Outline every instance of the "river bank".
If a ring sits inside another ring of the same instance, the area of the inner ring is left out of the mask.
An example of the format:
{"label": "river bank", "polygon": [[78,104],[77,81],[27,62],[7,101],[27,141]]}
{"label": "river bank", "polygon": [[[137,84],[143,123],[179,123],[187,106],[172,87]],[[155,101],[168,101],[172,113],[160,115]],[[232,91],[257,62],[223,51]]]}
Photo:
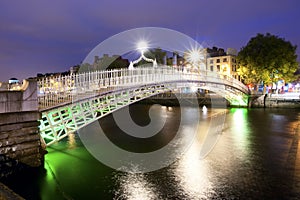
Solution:
{"label": "river bank", "polygon": [[280,95],[276,94],[272,95],[270,94],[267,94],[263,95],[254,95],[249,97],[249,107],[256,108],[300,108],[300,99],[298,96],[285,94],[286,95]]}

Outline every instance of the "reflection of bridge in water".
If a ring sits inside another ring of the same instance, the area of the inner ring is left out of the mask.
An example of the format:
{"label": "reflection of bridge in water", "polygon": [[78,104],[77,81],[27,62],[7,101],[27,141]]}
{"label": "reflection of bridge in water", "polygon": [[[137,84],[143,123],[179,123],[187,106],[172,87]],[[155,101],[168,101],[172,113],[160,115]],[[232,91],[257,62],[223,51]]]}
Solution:
{"label": "reflection of bridge in water", "polygon": [[176,90],[176,89],[186,87],[192,87],[204,89],[214,92],[228,100],[231,105],[242,106],[246,106],[248,102],[248,88],[237,80],[231,77],[208,71],[201,71],[195,72],[184,69],[162,66],[157,67],[128,69],[122,69],[107,71],[100,71],[88,72],[53,78],[45,78],[38,81],[38,92],[39,108],[42,113],[40,132],[42,137],[48,146],[55,142],[91,123],[121,108],[146,98],[159,94]]}

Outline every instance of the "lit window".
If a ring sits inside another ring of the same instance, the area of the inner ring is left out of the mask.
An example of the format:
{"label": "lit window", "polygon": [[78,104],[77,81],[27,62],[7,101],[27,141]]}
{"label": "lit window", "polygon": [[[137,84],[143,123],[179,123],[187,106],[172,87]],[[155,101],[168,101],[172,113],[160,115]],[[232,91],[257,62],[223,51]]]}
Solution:
{"label": "lit window", "polygon": [[234,64],[232,67],[232,71],[235,72],[236,70],[236,66]]}

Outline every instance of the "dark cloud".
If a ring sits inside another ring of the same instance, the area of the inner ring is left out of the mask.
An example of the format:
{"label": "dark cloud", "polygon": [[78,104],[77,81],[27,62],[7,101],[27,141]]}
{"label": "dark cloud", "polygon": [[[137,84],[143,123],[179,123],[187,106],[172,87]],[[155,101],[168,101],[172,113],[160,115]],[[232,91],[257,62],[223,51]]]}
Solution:
{"label": "dark cloud", "polygon": [[77,1],[71,0],[37,1],[33,0],[19,1],[13,1],[1,0],[0,5],[0,80],[6,80],[11,77],[16,77],[21,79],[41,73],[67,70],[71,66],[80,63],[91,49],[99,43],[109,37],[122,31],[133,28],[147,26],[153,26],[169,28],[182,32],[196,39],[203,44],[214,45],[225,48],[232,47],[239,49],[247,43],[249,39],[259,33],[269,32],[283,37],[296,45],[300,46],[300,28],[298,20],[300,16],[299,10],[300,4],[299,0],[254,0],[250,1],[234,0],[221,1],[217,0],[192,0],[186,1],[156,0],[152,1],[140,0],[118,1],[107,0]]}

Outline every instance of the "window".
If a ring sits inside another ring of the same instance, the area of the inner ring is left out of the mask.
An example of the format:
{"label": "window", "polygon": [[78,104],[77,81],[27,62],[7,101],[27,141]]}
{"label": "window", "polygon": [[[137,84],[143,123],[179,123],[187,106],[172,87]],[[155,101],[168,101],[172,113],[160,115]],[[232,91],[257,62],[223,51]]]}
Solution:
{"label": "window", "polygon": [[213,59],[211,59],[210,62],[210,64],[213,64]]}
{"label": "window", "polygon": [[219,63],[220,63],[220,59],[217,59],[216,62]]}
{"label": "window", "polygon": [[236,63],[236,61],[233,57],[232,59],[232,62],[235,63]]}
{"label": "window", "polygon": [[213,66],[211,65],[210,67],[210,71],[213,71]]}
{"label": "window", "polygon": [[235,72],[236,72],[236,65],[232,65],[232,71]]}
{"label": "window", "polygon": [[227,58],[223,58],[223,62],[227,62]]}
{"label": "window", "polygon": [[217,65],[217,71],[220,72],[220,65]]}

